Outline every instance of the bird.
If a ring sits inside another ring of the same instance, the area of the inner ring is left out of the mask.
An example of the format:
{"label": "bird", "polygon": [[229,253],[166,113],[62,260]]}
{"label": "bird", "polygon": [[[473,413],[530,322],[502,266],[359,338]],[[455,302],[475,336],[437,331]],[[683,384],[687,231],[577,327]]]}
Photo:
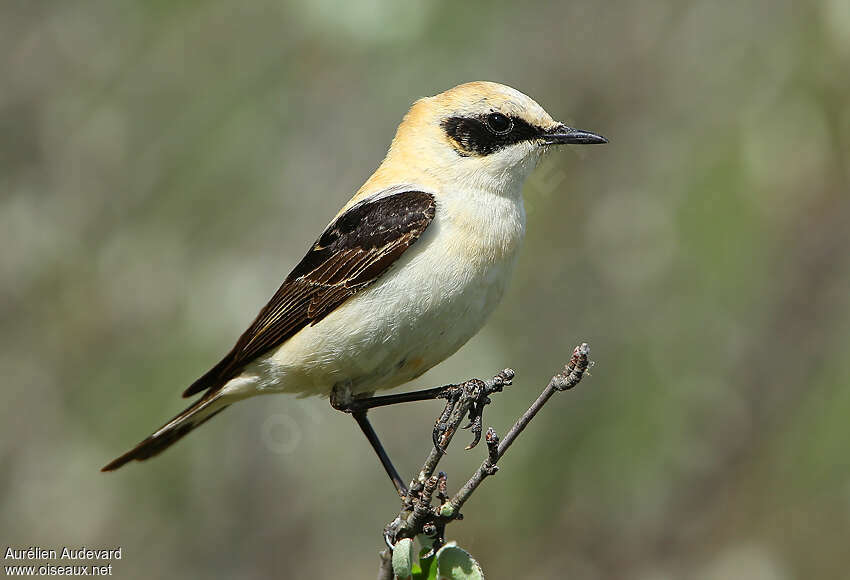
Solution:
{"label": "bird", "polygon": [[453,354],[480,330],[502,297],[514,269],[527,224],[522,192],[524,181],[547,151],[564,144],[607,144],[607,138],[554,120],[537,102],[514,88],[493,82],[475,80],[415,101],[400,123],[383,162],[335,216],[227,354],[183,392],[184,397],[200,396],[188,407],[127,452],[105,465],[101,471],[112,471],[130,462],[155,456],[234,403],[263,393],[328,396],[334,407],[352,414],[378,455],[399,494],[404,494],[404,484],[389,460],[365,414],[374,406],[435,397],[436,389],[376,397],[375,393],[408,383]]}

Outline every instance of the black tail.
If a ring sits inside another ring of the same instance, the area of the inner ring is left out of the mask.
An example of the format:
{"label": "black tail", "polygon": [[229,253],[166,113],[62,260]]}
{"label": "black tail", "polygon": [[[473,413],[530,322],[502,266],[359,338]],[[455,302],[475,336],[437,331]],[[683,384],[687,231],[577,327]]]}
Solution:
{"label": "black tail", "polygon": [[158,454],[176,442],[197,427],[225,409],[228,405],[218,396],[201,398],[160,428],[129,451],[109,463],[100,470],[104,472],[114,470],[133,460],[142,461]]}

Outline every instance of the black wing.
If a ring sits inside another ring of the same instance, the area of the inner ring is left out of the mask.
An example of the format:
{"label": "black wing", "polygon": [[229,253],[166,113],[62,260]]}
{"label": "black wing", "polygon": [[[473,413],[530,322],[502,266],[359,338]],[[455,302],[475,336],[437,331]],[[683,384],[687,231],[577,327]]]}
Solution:
{"label": "black wing", "polygon": [[233,348],[219,363],[185,390],[182,396],[187,397],[205,390],[215,391],[233,377],[247,364],[260,355],[280,345],[308,324],[315,324],[359,290],[378,279],[423,233],[434,217],[436,203],[433,195],[419,191],[405,191],[371,200],[367,199],[349,208],[329,226],[287,278]]}

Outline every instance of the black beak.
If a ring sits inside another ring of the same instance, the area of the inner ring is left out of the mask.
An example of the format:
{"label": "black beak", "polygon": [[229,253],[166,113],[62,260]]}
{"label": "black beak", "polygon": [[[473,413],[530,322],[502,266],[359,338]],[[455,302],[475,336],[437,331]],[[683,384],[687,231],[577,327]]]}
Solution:
{"label": "black beak", "polygon": [[600,135],[587,131],[572,128],[561,124],[543,133],[542,138],[545,144],[601,144],[608,143],[608,139]]}

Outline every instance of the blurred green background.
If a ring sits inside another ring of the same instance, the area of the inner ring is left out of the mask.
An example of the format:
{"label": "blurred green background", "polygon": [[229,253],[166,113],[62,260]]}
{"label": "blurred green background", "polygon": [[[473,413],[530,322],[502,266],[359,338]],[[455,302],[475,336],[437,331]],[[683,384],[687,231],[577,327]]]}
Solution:
{"label": "blurred green background", "polygon": [[[372,578],[382,529],[398,508],[390,485],[354,423],[319,399],[273,396],[242,403],[159,458],[105,475],[97,470],[184,406],[179,392],[224,353],[339,207],[376,167],[410,102],[472,79],[504,82],[532,96],[554,116],[610,137],[610,145],[561,151],[548,157],[527,184],[528,234],[512,288],[486,328],[455,356],[408,387],[432,386],[515,367],[518,380],[489,407],[484,421],[503,433],[583,339],[591,343],[597,366],[580,388],[553,399],[465,508],[465,521],[451,525],[449,534],[479,558],[491,578],[777,579],[847,577],[850,530],[850,38],[850,4],[846,0],[726,2],[389,2],[36,2],[5,0],[0,8],[0,355],[5,403],[0,410],[0,543],[16,546],[123,546],[125,556],[113,566],[120,578]],[[412,475],[424,459],[438,402],[375,411],[372,418],[403,474]],[[483,458],[482,448],[463,453],[460,438],[444,463],[454,490]]]}

